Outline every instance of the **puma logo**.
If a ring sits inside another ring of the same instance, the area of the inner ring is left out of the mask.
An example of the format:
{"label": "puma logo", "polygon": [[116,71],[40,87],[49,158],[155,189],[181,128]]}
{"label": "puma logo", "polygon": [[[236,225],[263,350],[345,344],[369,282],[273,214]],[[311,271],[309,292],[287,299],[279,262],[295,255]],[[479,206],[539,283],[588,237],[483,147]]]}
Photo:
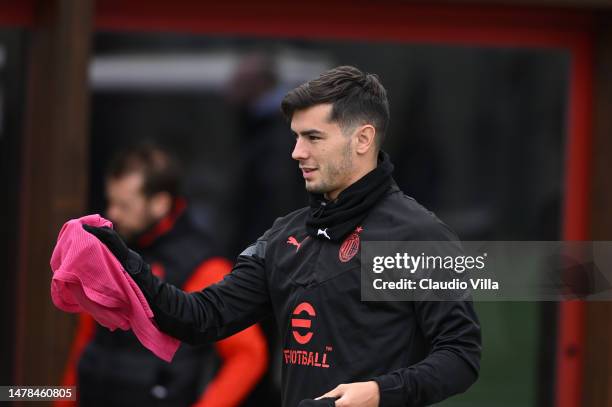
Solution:
{"label": "puma logo", "polygon": [[327,229],[329,228],[324,228],[326,229],[318,229],[317,234],[317,236],[323,235],[325,237],[329,240],[331,240],[330,236],[327,233]]}
{"label": "puma logo", "polygon": [[298,242],[296,238],[294,236],[290,236],[287,241],[286,243],[292,245],[296,246],[296,252],[300,249],[301,245],[307,240],[309,236],[306,236],[302,242]]}

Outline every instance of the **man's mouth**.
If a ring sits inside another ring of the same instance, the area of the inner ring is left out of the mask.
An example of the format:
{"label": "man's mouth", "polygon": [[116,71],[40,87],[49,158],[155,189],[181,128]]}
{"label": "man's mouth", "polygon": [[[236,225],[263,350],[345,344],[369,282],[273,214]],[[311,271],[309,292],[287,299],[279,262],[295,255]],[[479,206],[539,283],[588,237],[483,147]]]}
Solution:
{"label": "man's mouth", "polygon": [[314,172],[318,169],[317,168],[311,167],[300,167],[301,170],[303,175],[304,179],[308,179],[312,177]]}

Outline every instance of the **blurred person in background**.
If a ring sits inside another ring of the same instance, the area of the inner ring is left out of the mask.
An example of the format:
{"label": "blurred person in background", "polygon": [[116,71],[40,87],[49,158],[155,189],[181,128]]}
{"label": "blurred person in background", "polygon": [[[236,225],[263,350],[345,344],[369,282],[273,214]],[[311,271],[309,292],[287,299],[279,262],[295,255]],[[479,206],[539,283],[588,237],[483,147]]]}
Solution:
{"label": "blurred person in background", "polygon": [[[254,240],[282,213],[288,212],[302,204],[307,197],[303,187],[303,182],[290,157],[294,142],[294,138],[279,108],[281,101],[289,89],[280,82],[274,55],[262,51],[254,51],[247,54],[240,60],[225,89],[225,99],[238,118],[239,157],[235,165],[239,166],[235,204],[237,230],[232,241],[233,253],[239,253]],[[261,196],[267,199],[241,199],[245,196]]]}
{"label": "blurred person in background", "polygon": [[[92,317],[83,313],[79,317],[79,323],[62,384],[77,386],[80,405],[198,406],[239,406],[249,395],[266,371],[268,359],[266,342],[259,326],[255,325],[220,342],[198,347],[182,344],[171,363],[161,360],[143,346],[131,331],[111,331],[97,324]],[[190,216],[186,200],[179,195],[180,173],[176,160],[165,150],[153,145],[141,145],[121,152],[112,160],[106,174],[107,215],[120,235],[141,253],[150,264],[156,276],[166,282],[189,292],[198,291],[222,279],[231,269],[232,265],[228,260],[215,256],[214,244],[208,235],[197,228]]]}

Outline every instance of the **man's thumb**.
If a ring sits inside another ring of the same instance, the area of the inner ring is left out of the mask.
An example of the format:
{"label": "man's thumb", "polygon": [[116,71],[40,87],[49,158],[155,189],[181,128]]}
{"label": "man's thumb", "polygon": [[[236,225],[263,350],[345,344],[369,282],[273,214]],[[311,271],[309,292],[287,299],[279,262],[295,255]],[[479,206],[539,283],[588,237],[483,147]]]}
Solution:
{"label": "man's thumb", "polygon": [[332,390],[317,398],[314,400],[319,400],[323,398],[339,398],[343,395],[344,391],[342,385],[339,385],[333,389]]}

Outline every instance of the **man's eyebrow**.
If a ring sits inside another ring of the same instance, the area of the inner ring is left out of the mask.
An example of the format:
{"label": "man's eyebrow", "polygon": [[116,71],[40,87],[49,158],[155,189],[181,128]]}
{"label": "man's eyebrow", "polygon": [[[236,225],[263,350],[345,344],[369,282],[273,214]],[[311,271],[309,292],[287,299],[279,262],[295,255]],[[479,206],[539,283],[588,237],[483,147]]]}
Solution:
{"label": "man's eyebrow", "polygon": [[299,133],[292,130],[292,132],[294,135],[309,136],[318,135],[322,135],[323,133],[322,131],[315,129],[309,129],[299,132]]}

